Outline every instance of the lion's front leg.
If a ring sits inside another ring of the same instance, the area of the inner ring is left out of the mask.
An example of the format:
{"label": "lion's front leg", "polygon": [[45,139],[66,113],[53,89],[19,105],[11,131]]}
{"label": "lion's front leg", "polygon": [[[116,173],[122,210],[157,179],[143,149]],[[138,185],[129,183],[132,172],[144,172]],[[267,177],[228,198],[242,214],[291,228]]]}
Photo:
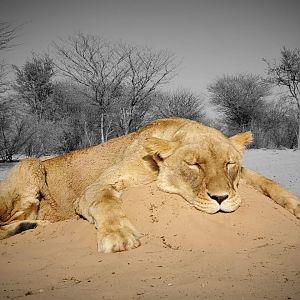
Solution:
{"label": "lion's front leg", "polygon": [[269,197],[278,204],[285,208],[299,219],[300,219],[300,199],[296,196],[275,182],[261,175],[260,175],[253,171],[246,168],[242,168],[242,179],[248,184],[249,184],[261,192],[265,195]]}
{"label": "lion's front leg", "polygon": [[79,200],[77,205],[76,212],[86,218],[89,222],[94,223],[97,230],[97,235],[98,251],[106,253],[129,250],[140,246],[139,236],[140,235],[124,213],[121,207],[120,193],[111,185],[104,186],[93,185],[88,188]]}

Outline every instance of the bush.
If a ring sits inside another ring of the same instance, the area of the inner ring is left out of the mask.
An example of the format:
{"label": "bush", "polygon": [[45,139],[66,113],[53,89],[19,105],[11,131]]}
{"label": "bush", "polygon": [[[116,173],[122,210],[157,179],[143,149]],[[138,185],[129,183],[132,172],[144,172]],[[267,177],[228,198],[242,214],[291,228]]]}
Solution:
{"label": "bush", "polygon": [[274,103],[270,103],[267,107],[266,105],[261,113],[260,117],[253,121],[250,128],[254,136],[254,141],[252,145],[253,148],[293,148],[297,146],[297,114],[296,109],[282,101],[277,101]]}

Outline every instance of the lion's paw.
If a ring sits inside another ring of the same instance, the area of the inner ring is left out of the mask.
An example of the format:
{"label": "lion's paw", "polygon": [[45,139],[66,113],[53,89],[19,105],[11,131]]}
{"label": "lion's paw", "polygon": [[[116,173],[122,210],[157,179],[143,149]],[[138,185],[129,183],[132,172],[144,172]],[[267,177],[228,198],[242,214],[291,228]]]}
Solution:
{"label": "lion's paw", "polygon": [[294,215],[299,219],[300,219],[300,203],[298,204],[297,205],[297,206],[294,211]]}
{"label": "lion's paw", "polygon": [[291,213],[296,216],[296,218],[300,219],[300,200],[295,197],[291,198],[289,198],[288,201],[286,200],[283,206],[286,209]]}
{"label": "lion's paw", "polygon": [[99,229],[97,235],[98,251],[100,252],[107,253],[125,251],[131,249],[138,248],[141,244],[139,238],[140,234],[136,231],[132,225],[130,226],[125,226],[115,229]]}

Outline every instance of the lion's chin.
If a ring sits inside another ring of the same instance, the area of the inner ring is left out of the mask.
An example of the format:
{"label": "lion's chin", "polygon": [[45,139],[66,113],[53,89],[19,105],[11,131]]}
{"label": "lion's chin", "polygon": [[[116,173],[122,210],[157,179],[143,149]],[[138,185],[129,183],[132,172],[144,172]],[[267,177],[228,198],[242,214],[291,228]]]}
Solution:
{"label": "lion's chin", "polygon": [[224,212],[235,212],[233,211],[237,210],[241,203],[241,201],[240,197],[236,196],[234,197],[224,201],[220,204],[220,210]]}

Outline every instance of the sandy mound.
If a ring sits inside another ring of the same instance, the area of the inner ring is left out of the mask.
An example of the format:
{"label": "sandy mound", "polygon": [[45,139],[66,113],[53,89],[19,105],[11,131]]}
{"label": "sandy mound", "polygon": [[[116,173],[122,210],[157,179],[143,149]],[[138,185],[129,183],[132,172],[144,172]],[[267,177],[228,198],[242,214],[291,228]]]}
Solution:
{"label": "sandy mound", "polygon": [[132,221],[143,235],[141,248],[126,252],[111,254],[101,254],[96,251],[96,237],[94,227],[84,220],[71,220],[32,230],[0,242],[0,264],[1,268],[0,291],[0,298],[57,299],[154,299],[164,298],[175,299],[215,299],[219,298],[242,299],[300,299],[300,222],[290,214],[267,198],[246,186],[241,186],[242,206],[235,212],[230,214],[220,213],[213,215],[204,214],[192,208],[181,197],[160,192],[153,183],[152,185],[130,189],[124,195],[124,208]]}

